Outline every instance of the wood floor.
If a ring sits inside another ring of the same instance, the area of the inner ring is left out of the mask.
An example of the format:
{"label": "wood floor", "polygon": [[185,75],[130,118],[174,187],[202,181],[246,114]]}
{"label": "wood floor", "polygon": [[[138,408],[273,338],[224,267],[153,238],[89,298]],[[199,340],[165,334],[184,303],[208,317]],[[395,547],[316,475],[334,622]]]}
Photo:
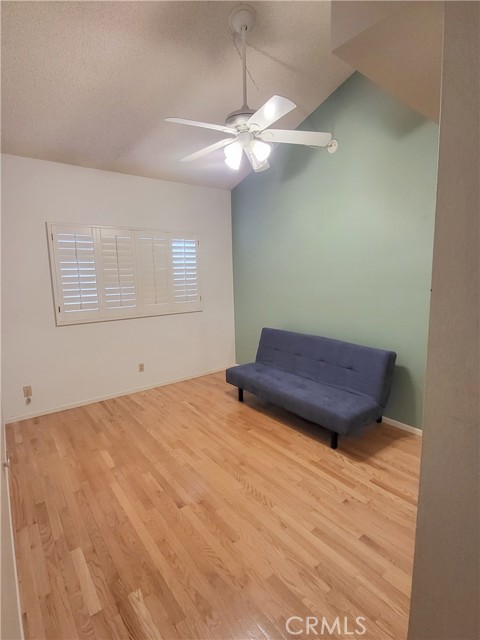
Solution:
{"label": "wood floor", "polygon": [[364,617],[365,634],[352,636],[371,640],[406,639],[416,511],[420,438],[385,425],[374,425],[360,437],[340,440],[338,451],[330,450],[328,433],[246,394],[243,405],[220,373],[9,425],[7,431],[11,468],[12,503],[24,626],[27,639],[222,639],[255,640],[316,637],[312,629],[307,636],[304,619],[308,616],[319,619],[316,631],[319,637],[344,638],[347,632],[363,630],[354,619]]}

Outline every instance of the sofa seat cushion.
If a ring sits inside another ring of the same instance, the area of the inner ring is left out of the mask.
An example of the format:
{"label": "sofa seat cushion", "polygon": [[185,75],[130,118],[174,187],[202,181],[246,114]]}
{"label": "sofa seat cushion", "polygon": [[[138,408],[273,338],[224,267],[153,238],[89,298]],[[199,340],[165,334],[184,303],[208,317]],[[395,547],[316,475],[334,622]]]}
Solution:
{"label": "sofa seat cushion", "polygon": [[319,424],[326,428],[343,435],[370,424],[382,415],[382,408],[373,398],[322,383],[256,362],[229,368],[226,373],[227,382],[252,393],[266,400],[284,408],[306,419]]}

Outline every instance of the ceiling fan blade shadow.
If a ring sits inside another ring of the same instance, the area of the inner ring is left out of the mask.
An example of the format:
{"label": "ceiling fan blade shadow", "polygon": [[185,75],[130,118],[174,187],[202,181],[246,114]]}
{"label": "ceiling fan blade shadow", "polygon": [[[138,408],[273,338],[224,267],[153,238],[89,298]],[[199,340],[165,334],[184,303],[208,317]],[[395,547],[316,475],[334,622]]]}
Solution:
{"label": "ceiling fan blade shadow", "polygon": [[281,96],[274,95],[248,119],[246,124],[250,127],[252,131],[261,131],[297,107],[291,100],[290,100]]}
{"label": "ceiling fan blade shadow", "polygon": [[266,170],[270,168],[270,165],[267,160],[260,162],[256,157],[251,148],[251,143],[244,147],[244,151],[252,167],[255,172],[261,172]]}
{"label": "ceiling fan blade shadow", "polygon": [[183,162],[189,162],[200,158],[214,151],[224,147],[235,141],[235,139],[229,139],[224,139],[220,141],[191,154],[181,160]]}
{"label": "ceiling fan blade shadow", "polygon": [[169,117],[164,119],[165,121],[173,123],[210,129],[234,135],[236,134],[236,130],[230,127],[197,121],[181,118]]}
{"label": "ceiling fan blade shadow", "polygon": [[268,129],[254,134],[255,136],[265,142],[280,143],[296,144],[308,146],[321,147],[327,146],[333,137],[330,133],[295,130],[288,130]]}

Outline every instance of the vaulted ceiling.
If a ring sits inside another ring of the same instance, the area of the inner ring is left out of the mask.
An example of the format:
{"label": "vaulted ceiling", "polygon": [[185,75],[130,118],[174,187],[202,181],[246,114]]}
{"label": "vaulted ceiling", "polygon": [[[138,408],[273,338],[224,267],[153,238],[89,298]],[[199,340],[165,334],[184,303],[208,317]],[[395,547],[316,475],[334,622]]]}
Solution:
{"label": "vaulted ceiling", "polygon": [[[224,137],[222,133],[165,123],[164,117],[176,116],[222,124],[227,114],[239,108],[242,102],[241,63],[237,41],[230,30],[229,17],[236,2],[2,2],[2,152],[136,175],[230,189],[242,179],[249,170],[245,162],[238,173],[226,167],[222,149],[196,162],[182,163],[181,158]],[[276,124],[275,128],[295,128],[353,72],[349,66],[330,53],[330,2],[279,2],[250,2],[257,14],[255,27],[249,35],[247,51],[249,106],[256,109],[274,94],[287,96],[299,106]]]}

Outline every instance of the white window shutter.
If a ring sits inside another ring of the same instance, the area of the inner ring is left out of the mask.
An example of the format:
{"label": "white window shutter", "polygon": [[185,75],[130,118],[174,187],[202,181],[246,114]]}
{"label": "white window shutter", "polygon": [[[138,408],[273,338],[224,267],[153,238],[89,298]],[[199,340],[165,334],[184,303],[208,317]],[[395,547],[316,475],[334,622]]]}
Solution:
{"label": "white window shutter", "polygon": [[199,285],[198,238],[191,234],[121,228],[47,223],[50,251],[50,263],[54,293],[56,320],[58,325],[199,311],[202,307]]}
{"label": "white window shutter", "polygon": [[198,261],[198,240],[196,236],[183,234],[171,234],[171,255],[173,290],[173,311],[188,310],[199,310],[201,301],[199,286]]}
{"label": "white window shutter", "polygon": [[58,325],[98,319],[99,315],[99,298],[96,274],[96,266],[94,242],[94,230],[90,227],[83,227],[76,225],[51,225],[49,229],[50,253],[52,259],[52,277],[55,294],[55,311]]}
{"label": "white window shutter", "polygon": [[134,241],[134,235],[132,230],[126,229],[101,227],[96,231],[99,235],[99,251],[101,258],[101,266],[100,275],[102,306],[107,316],[121,317],[135,315],[137,304],[137,292],[135,268]]}
{"label": "white window shutter", "polygon": [[168,233],[157,231],[135,231],[139,289],[139,297],[143,313],[147,315],[154,315],[158,313],[168,313],[171,304],[170,281],[170,258]]}

